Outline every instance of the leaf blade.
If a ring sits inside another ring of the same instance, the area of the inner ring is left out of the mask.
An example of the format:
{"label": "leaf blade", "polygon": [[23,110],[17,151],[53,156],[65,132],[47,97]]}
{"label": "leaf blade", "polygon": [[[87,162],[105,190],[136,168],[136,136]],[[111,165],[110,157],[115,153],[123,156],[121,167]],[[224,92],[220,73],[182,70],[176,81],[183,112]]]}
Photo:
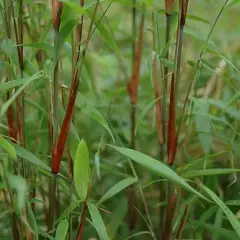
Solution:
{"label": "leaf blade", "polygon": [[82,139],[79,144],[77,150],[75,159],[74,164],[74,181],[77,192],[81,200],[85,200],[87,196],[88,187],[90,180],[90,172],[89,159],[89,155],[88,148],[84,140]]}
{"label": "leaf blade", "polygon": [[93,224],[97,232],[100,239],[101,240],[108,240],[110,239],[108,235],[106,230],[105,225],[101,216],[100,211],[99,213],[97,206],[89,202],[87,202],[87,204],[93,223]]}
{"label": "leaf blade", "polygon": [[127,187],[131,185],[136,182],[137,182],[137,179],[135,178],[129,177],[131,178],[127,178],[120,181],[110,188],[102,197],[98,202],[97,205],[98,205],[104,202],[105,201],[109,200],[110,198],[114,196],[121,191]]}
{"label": "leaf blade", "polygon": [[161,162],[149,156],[137,151],[130,149],[119,147],[117,147],[109,145],[109,146],[113,148],[122,154],[128,157],[155,173],[159,176],[164,177],[176,183],[184,188],[190,192],[197,195],[198,196],[203,199],[208,200],[207,198],[193,188],[183,179],[172,170],[164,164]]}
{"label": "leaf blade", "polygon": [[69,225],[67,220],[65,219],[63,219],[58,225],[56,232],[55,239],[56,240],[65,240],[68,230]]}
{"label": "leaf blade", "polygon": [[203,185],[202,187],[208,194],[219,207],[220,207],[227,217],[232,226],[240,238],[240,223],[236,216],[233,213],[224,203],[214,192],[205,186]]}
{"label": "leaf blade", "polygon": [[16,152],[12,145],[6,140],[1,136],[0,137],[0,146],[2,146],[2,147],[8,154],[12,159],[17,160],[17,157]]}

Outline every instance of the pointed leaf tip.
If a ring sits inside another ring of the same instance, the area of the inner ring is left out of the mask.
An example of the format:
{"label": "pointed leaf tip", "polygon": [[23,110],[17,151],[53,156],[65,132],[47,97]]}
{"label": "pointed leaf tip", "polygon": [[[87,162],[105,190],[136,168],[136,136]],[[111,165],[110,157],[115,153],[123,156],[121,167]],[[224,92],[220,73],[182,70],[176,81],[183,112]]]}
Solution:
{"label": "pointed leaf tip", "polygon": [[79,144],[76,153],[76,155],[74,163],[74,181],[77,192],[81,200],[85,200],[87,196],[88,187],[90,180],[90,172],[89,159],[89,155],[88,148],[86,142],[82,139]]}

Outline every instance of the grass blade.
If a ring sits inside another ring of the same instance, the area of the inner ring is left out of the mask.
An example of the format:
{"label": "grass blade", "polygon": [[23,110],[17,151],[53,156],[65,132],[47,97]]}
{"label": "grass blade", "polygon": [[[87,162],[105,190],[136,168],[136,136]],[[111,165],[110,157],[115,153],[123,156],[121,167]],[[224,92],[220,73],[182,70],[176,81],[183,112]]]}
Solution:
{"label": "grass blade", "polygon": [[129,186],[134,183],[138,181],[137,180],[136,178],[127,178],[122,180],[117,183],[104,194],[100,200],[99,200],[97,205],[98,205],[111,198],[121,191]]}
{"label": "grass blade", "polygon": [[101,216],[100,211],[99,213],[97,206],[89,202],[87,204],[93,223],[93,224],[97,232],[100,239],[101,240],[110,240],[110,238],[109,238],[106,230],[105,225]]}
{"label": "grass blade", "polygon": [[4,116],[6,112],[9,107],[16,99],[24,90],[29,84],[36,80],[38,80],[44,76],[43,73],[44,72],[39,72],[30,77],[26,81],[11,97],[11,98],[7,99],[9,100],[7,101],[2,105],[1,110],[0,117]]}
{"label": "grass blade", "polygon": [[183,173],[183,177],[186,178],[192,178],[202,176],[209,176],[213,175],[212,176],[228,174],[238,172],[240,172],[240,169],[206,169],[202,170],[190,170]]}
{"label": "grass blade", "polygon": [[229,221],[239,237],[240,237],[240,223],[238,219],[233,213],[225,204],[214,192],[205,186],[202,186],[202,187],[208,194],[216,204],[220,207],[227,217]]}
{"label": "grass blade", "polygon": [[58,226],[56,231],[55,240],[65,240],[68,230],[68,225],[69,227],[68,221],[65,219],[61,221]]}
{"label": "grass blade", "polygon": [[113,148],[122,154],[130,158],[144,167],[151,171],[157,175],[168,179],[174,182],[187,190],[192,193],[195,194],[201,198],[207,200],[207,198],[203,196],[200,192],[197,191],[193,188],[182,178],[178,175],[172,170],[164,164],[161,162],[149,156],[137,151],[130,149],[120,147],[116,147],[109,145],[109,146]]}
{"label": "grass blade", "polygon": [[84,140],[81,140],[78,146],[74,163],[74,181],[76,188],[78,194],[81,200],[85,200],[87,196],[88,186],[90,182],[90,175],[89,158],[89,154],[87,146]]}
{"label": "grass blade", "polygon": [[8,154],[12,159],[17,160],[16,152],[13,146],[6,140],[1,136],[0,137],[0,145]]}

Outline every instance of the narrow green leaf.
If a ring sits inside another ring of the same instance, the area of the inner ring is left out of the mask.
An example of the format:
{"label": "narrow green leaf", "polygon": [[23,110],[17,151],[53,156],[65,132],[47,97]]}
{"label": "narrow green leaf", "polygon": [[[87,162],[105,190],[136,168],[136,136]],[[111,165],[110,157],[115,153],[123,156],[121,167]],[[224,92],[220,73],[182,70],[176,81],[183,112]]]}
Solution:
{"label": "narrow green leaf", "polygon": [[74,181],[77,192],[81,200],[85,200],[87,196],[87,193],[90,180],[90,172],[89,159],[89,155],[88,148],[84,140],[82,139],[79,144],[77,150],[75,159],[74,164]]}
{"label": "narrow green leaf", "polygon": [[130,236],[124,239],[124,240],[128,240],[133,238],[137,239],[134,237],[137,237],[143,235],[153,235],[148,231],[143,231],[133,234]]}
{"label": "narrow green leaf", "polygon": [[[84,4],[86,10],[87,9],[94,7],[97,3],[96,1],[95,1],[87,1],[85,5]],[[107,0],[98,0],[99,3],[102,3],[106,1]]]}
{"label": "narrow green leaf", "polygon": [[227,7],[230,7],[238,3],[240,3],[240,0],[234,0],[228,4]]}
{"label": "narrow green leaf", "polygon": [[104,194],[100,200],[99,200],[97,205],[98,205],[111,198],[121,191],[129,186],[134,183],[138,181],[137,180],[136,178],[129,177],[131,178],[127,178],[122,180],[117,183]]}
{"label": "narrow green leaf", "polygon": [[236,101],[238,101],[240,97],[240,92],[238,92],[232,96],[228,101],[226,104],[225,109],[224,108],[223,112],[227,111],[227,109],[231,106],[229,105],[233,105]]}
{"label": "narrow green leaf", "polygon": [[23,44],[23,46],[28,47],[35,48],[39,50],[39,49],[43,50],[48,51],[52,54],[54,49],[53,46],[50,45],[50,44],[42,42],[32,42],[34,43],[29,43]]}
{"label": "narrow green leaf", "polygon": [[211,127],[208,117],[209,110],[209,106],[208,102],[204,99],[197,99],[193,102],[195,103],[194,113],[196,117],[196,129],[199,133],[199,136],[200,142],[205,153],[205,154],[209,154],[209,153],[211,149],[212,142]]}
{"label": "narrow green leaf", "polygon": [[30,202],[28,200],[27,207],[28,216],[29,220],[29,223],[33,232],[35,236],[34,235],[34,240],[38,240],[39,239],[38,236],[38,231],[37,222],[33,212],[31,206]]}
{"label": "narrow green leaf", "polygon": [[225,204],[214,192],[205,186],[202,186],[202,188],[206,191],[216,204],[220,207],[227,217],[232,226],[240,238],[240,223],[238,219],[233,213]]}
{"label": "narrow green leaf", "polygon": [[151,7],[153,6],[154,0],[141,0],[141,2],[146,4],[146,6]]}
{"label": "narrow green leaf", "polygon": [[87,202],[87,204],[93,223],[93,224],[97,232],[100,239],[101,240],[108,240],[110,239],[107,233],[104,222],[98,209],[95,205],[89,202]]}
{"label": "narrow green leaf", "polygon": [[23,85],[26,81],[28,79],[20,79],[18,80],[14,80],[3,83],[0,84],[0,94],[4,93],[11,90],[16,87]]}
{"label": "narrow green leaf", "polygon": [[76,100],[76,106],[79,108],[86,114],[92,118],[96,121],[106,129],[110,135],[114,143],[115,143],[115,140],[111,130],[107,122],[99,111],[95,108],[93,104],[89,101],[79,92],[78,93]]}
{"label": "narrow green leaf", "polygon": [[[193,30],[190,28],[189,29],[186,25],[186,27],[184,27],[184,34],[188,35],[192,37],[196,40],[202,43],[205,43],[207,37],[206,34],[203,33],[199,34],[199,31]],[[214,42],[210,40],[209,42],[208,40],[207,46],[211,47],[215,47],[215,46]]]}
{"label": "narrow green leaf", "polygon": [[211,224],[207,224],[207,223],[195,220],[191,220],[191,222],[190,224],[186,223],[186,226],[189,226],[190,229],[192,229],[192,226],[200,227],[201,229],[205,229],[209,231],[218,235],[219,237],[219,239],[234,240],[236,240],[238,237],[238,235],[233,231],[228,230],[224,228],[218,228],[214,226]]}
{"label": "narrow green leaf", "polygon": [[240,71],[234,64],[221,54],[217,52],[212,49],[208,48],[206,48],[206,52],[207,51],[218,56],[223,59],[235,70],[236,70],[236,72],[240,73]]}
{"label": "narrow green leaf", "polygon": [[216,157],[224,153],[226,153],[226,151],[222,151],[217,153],[206,155],[205,156],[200,158],[187,163],[186,164],[186,165],[178,167],[176,171],[177,173],[185,171],[194,167],[196,167],[196,165],[203,164],[207,161],[210,162],[214,161]]}
{"label": "narrow green leaf", "polygon": [[16,152],[12,145],[6,140],[1,136],[0,137],[0,145],[8,154],[11,158],[15,160],[17,159]]}
{"label": "narrow green leaf", "polygon": [[54,47],[54,63],[56,63],[58,59],[62,48],[66,39],[73,29],[77,23],[77,21],[75,20],[71,20],[67,22],[66,23],[60,30],[59,34],[57,36],[56,43]]}
{"label": "narrow green leaf", "polygon": [[67,235],[69,225],[67,220],[65,219],[61,221],[58,226],[56,231],[55,240],[65,240],[65,239]]}
{"label": "narrow green leaf", "polygon": [[17,50],[16,52],[17,49],[15,44],[13,40],[11,39],[2,39],[1,45],[0,46],[1,48],[4,52],[5,53],[9,56],[11,56],[17,54]]}
{"label": "narrow green leaf", "polygon": [[18,213],[18,216],[20,220],[23,224],[23,228],[25,225],[26,229],[27,229],[32,233],[34,233],[34,231],[29,223],[26,218],[27,217],[23,215],[22,212],[22,211]]}
{"label": "narrow green leaf", "polygon": [[138,129],[143,120],[147,114],[159,99],[160,98],[156,99],[155,99],[148,104],[143,110],[138,118],[135,129],[135,137],[137,133],[137,131]]}
{"label": "narrow green leaf", "polygon": [[96,173],[99,179],[101,179],[100,168],[100,154],[97,152],[95,155],[94,160],[96,169]]}
{"label": "narrow green leaf", "polygon": [[84,200],[78,200],[74,202],[66,209],[65,209],[58,219],[57,218],[56,224],[63,220],[64,218],[68,218],[70,213],[74,211],[83,201]]}
{"label": "narrow green leaf", "polygon": [[108,224],[107,222],[106,227],[108,230],[108,234],[111,239],[116,239],[119,233],[119,229],[123,224],[124,220],[127,215],[128,209],[128,202],[126,196],[122,196],[124,197],[119,198],[117,202],[118,206],[114,208],[111,212],[111,214],[108,218]]}
{"label": "narrow green leaf", "polygon": [[116,147],[109,145],[111,147],[115,149],[122,154],[130,158],[136,162],[140,164],[157,175],[168,179],[174,182],[187,190],[192,193],[197,195],[198,196],[203,199],[208,200],[207,198],[193,188],[182,178],[178,175],[172,170],[164,164],[161,162],[149,156],[137,151],[130,149],[120,147]]}
{"label": "narrow green leaf", "polygon": [[54,238],[50,235],[48,234],[44,231],[40,229],[38,229],[39,233],[39,235],[43,236],[44,238],[42,239],[48,239],[53,240]]}
{"label": "narrow green leaf", "polygon": [[190,170],[183,173],[182,176],[185,178],[190,178],[202,176],[206,176],[215,175],[213,176],[220,175],[229,174],[231,173],[240,172],[240,169],[202,169],[198,170]]}
{"label": "narrow green leaf", "polygon": [[111,33],[111,28],[109,27],[106,18],[102,16],[98,16],[94,19],[92,19],[93,15],[93,12],[90,8],[89,10],[88,8],[87,13],[92,20],[94,20],[96,27],[100,34],[107,43],[111,49],[112,48],[122,59],[122,54],[115,40],[112,31]]}
{"label": "narrow green leaf", "polygon": [[18,156],[37,166],[42,168],[48,171],[49,172],[52,170],[42,161],[35,155],[27,150],[21,147],[17,144],[11,143],[15,150],[17,155]]}
{"label": "narrow green leaf", "polygon": [[237,206],[240,205],[240,200],[230,200],[224,203],[227,205]]}
{"label": "narrow green leaf", "polygon": [[220,175],[233,173],[238,172],[240,172],[240,169],[222,168],[223,169],[216,168],[212,168],[214,169],[206,169],[190,170],[183,173],[182,176],[185,178],[190,178],[202,176]]}
{"label": "narrow green leaf", "polygon": [[26,81],[11,97],[12,98],[10,98],[2,105],[1,110],[1,114],[0,114],[1,116],[5,115],[6,112],[9,107],[15,100],[24,90],[28,85],[34,81],[43,77],[43,72],[39,72],[30,77]]}
{"label": "narrow green leaf", "polygon": [[25,204],[27,192],[27,187],[26,180],[20,176],[18,175],[16,175],[8,174],[8,180],[10,188],[15,190],[17,194],[16,195],[16,206],[17,210],[20,215],[22,214],[21,212]]}
{"label": "narrow green leaf", "polygon": [[211,23],[207,20],[201,17],[195,15],[187,14],[187,19],[191,19],[197,21],[198,22],[202,22],[208,24],[209,24]]}
{"label": "narrow green leaf", "polygon": [[0,213],[0,220],[1,220],[6,217],[7,217],[11,214],[11,210],[9,209]]}
{"label": "narrow green leaf", "polygon": [[65,7],[67,6],[68,7],[76,13],[78,14],[78,17],[86,13],[85,9],[83,8],[78,4],[72,1],[66,0],[61,0],[58,2],[63,2]]}

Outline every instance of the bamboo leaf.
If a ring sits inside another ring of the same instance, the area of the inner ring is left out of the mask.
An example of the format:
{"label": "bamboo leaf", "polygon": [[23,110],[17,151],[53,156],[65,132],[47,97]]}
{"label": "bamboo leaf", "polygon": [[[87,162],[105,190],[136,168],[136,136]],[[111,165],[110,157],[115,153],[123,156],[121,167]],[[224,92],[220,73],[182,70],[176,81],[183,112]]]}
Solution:
{"label": "bamboo leaf", "polygon": [[18,156],[37,166],[42,168],[48,171],[49,172],[52,170],[42,161],[35,155],[27,150],[21,147],[17,144],[11,143],[15,150],[17,155]]}
{"label": "bamboo leaf", "polygon": [[240,200],[230,200],[224,203],[227,205],[237,206],[240,205]]}
{"label": "bamboo leaf", "polygon": [[39,79],[43,77],[43,72],[39,72],[30,77],[26,81],[11,97],[12,98],[10,98],[2,105],[1,110],[0,116],[3,116],[6,112],[9,107],[15,100],[24,90],[28,85],[34,81]]}
{"label": "bamboo leaf", "polygon": [[8,174],[8,180],[10,188],[15,190],[17,194],[16,195],[16,206],[17,210],[20,215],[22,214],[21,212],[25,204],[27,191],[27,187],[26,180],[20,176],[18,175],[16,175]]}
{"label": "bamboo leaf", "polygon": [[76,106],[79,108],[86,114],[92,118],[96,121],[106,129],[110,135],[114,143],[115,143],[115,140],[111,130],[107,122],[101,113],[96,109],[92,103],[85,98],[82,94],[78,92],[76,100]]}
{"label": "bamboo leaf", "polygon": [[209,153],[211,149],[212,142],[211,127],[208,117],[209,110],[209,106],[208,102],[204,99],[197,99],[193,102],[195,103],[194,113],[196,117],[196,129],[198,132],[200,142],[205,153],[205,154],[209,154]]}
{"label": "bamboo leaf", "polygon": [[163,177],[172,181],[184,188],[190,192],[197,195],[199,197],[203,199],[208,200],[207,198],[203,196],[200,192],[197,191],[193,188],[182,178],[178,175],[172,170],[164,164],[161,162],[149,156],[137,151],[130,149],[120,147],[116,147],[109,145],[109,146],[113,148],[122,154],[130,158],[152,172],[159,176]]}
{"label": "bamboo leaf", "polygon": [[215,193],[205,186],[202,186],[202,187],[209,195],[212,199],[222,210],[225,214],[229,221],[239,237],[240,237],[240,223],[238,219],[233,213],[225,204]]}
{"label": "bamboo leaf", "polygon": [[209,176],[214,175],[212,176],[228,174],[238,172],[240,172],[240,169],[206,169],[202,170],[202,169],[200,170],[190,170],[183,173],[182,176],[185,178],[192,178],[202,176]]}
{"label": "bamboo leaf", "polygon": [[100,155],[98,151],[95,155],[94,160],[95,165],[96,169],[96,173],[99,179],[101,179],[100,168]]}
{"label": "bamboo leaf", "polygon": [[62,48],[66,39],[73,29],[77,23],[77,21],[75,20],[71,20],[67,22],[66,23],[61,29],[57,37],[55,46],[54,47],[54,63],[56,63],[58,59]]}
{"label": "bamboo leaf", "polygon": [[1,136],[0,137],[0,145],[8,154],[11,158],[15,160],[17,159],[16,152],[12,145],[6,140]]}
{"label": "bamboo leaf", "polygon": [[11,90],[16,87],[23,85],[26,81],[28,79],[20,79],[18,80],[14,80],[3,83],[0,84],[0,94],[4,93]]}
{"label": "bamboo leaf", "polygon": [[142,111],[139,117],[138,118],[135,129],[135,136],[136,136],[138,128],[139,128],[143,120],[147,114],[156,103],[159,99],[158,97],[157,99],[155,99],[148,104]]}
{"label": "bamboo leaf", "polygon": [[50,45],[50,44],[42,42],[32,42],[34,43],[29,43],[23,44],[23,46],[28,47],[35,48],[39,50],[39,49],[47,51],[51,53],[52,54],[54,49],[53,46]]}
{"label": "bamboo leaf", "polygon": [[202,22],[208,24],[209,24],[211,23],[207,20],[201,17],[194,15],[188,14],[187,17],[187,19],[191,19],[197,21],[198,22]]}
{"label": "bamboo leaf", "polygon": [[63,219],[58,225],[56,232],[55,239],[56,240],[65,240],[65,239],[67,235],[69,225],[67,220],[65,219]]}
{"label": "bamboo leaf", "polygon": [[240,71],[234,64],[221,54],[209,48],[206,48],[206,52],[207,51],[218,56],[226,61],[236,72],[240,73]]}
{"label": "bamboo leaf", "polygon": [[204,222],[193,220],[191,220],[191,224],[190,227],[192,230],[192,225],[196,226],[197,227],[201,227],[201,229],[205,229],[209,231],[218,235],[220,239],[235,240],[238,238],[237,234],[233,231],[228,230],[224,228],[220,228],[212,225],[213,224],[208,224]]}
{"label": "bamboo leaf", "polygon": [[61,0],[58,2],[63,2],[65,7],[67,6],[68,7],[80,16],[86,13],[86,10],[83,8],[78,4],[72,1],[66,0]]}
{"label": "bamboo leaf", "polygon": [[104,194],[100,200],[99,200],[97,205],[98,205],[111,198],[124,189],[136,182],[137,182],[137,179],[135,178],[129,177],[131,178],[127,178],[122,180],[117,183]]}
{"label": "bamboo leaf", "polygon": [[230,7],[238,3],[240,3],[240,0],[234,0],[228,4],[227,7]]}
{"label": "bamboo leaf", "polygon": [[77,192],[80,198],[80,200],[85,200],[87,196],[88,187],[90,180],[90,174],[89,159],[89,155],[88,148],[84,140],[82,139],[79,144],[77,150],[75,159],[74,164],[74,181]]}
{"label": "bamboo leaf", "polygon": [[34,240],[38,240],[39,239],[38,236],[38,229],[37,222],[32,209],[31,206],[30,202],[28,201],[27,205],[27,209],[29,221],[30,226],[35,236],[34,235]]}
{"label": "bamboo leaf", "polygon": [[0,46],[1,48],[4,52],[5,53],[9,56],[12,57],[17,54],[16,47],[16,46],[13,40],[11,39],[3,39]]}
{"label": "bamboo leaf", "polygon": [[93,224],[97,232],[100,239],[101,240],[110,240],[110,239],[107,233],[106,228],[100,213],[95,205],[89,202],[87,204],[93,223]]}
{"label": "bamboo leaf", "polygon": [[107,21],[104,16],[96,16],[96,18],[94,19],[92,19],[93,13],[93,11],[89,9],[87,11],[88,16],[93,20],[94,20],[94,22],[98,31],[103,38],[112,50],[113,50],[123,59],[122,54],[115,40],[112,32],[110,26],[108,26]]}
{"label": "bamboo leaf", "polygon": [[151,232],[147,231],[143,231],[133,234],[130,236],[124,239],[125,240],[127,240],[135,238],[136,240],[135,236],[136,237],[143,235],[152,235]]}
{"label": "bamboo leaf", "polygon": [[68,218],[69,214],[75,210],[82,202],[82,200],[78,200],[74,202],[68,207],[68,208],[64,210],[56,222],[56,224],[63,220],[64,218]]}

